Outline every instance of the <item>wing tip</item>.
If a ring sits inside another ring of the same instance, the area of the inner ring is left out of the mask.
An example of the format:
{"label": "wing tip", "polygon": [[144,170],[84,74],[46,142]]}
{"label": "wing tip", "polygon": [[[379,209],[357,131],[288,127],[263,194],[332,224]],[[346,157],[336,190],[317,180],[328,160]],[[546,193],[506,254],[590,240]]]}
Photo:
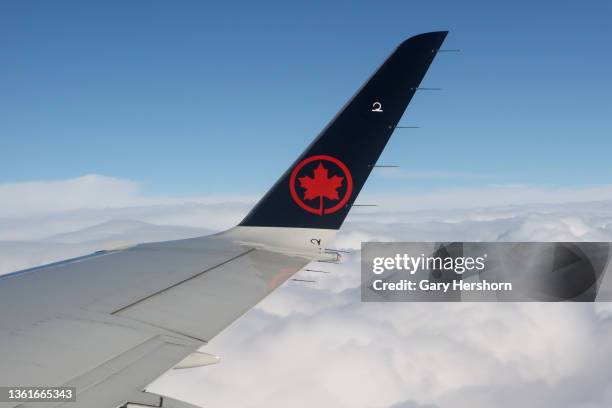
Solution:
{"label": "wing tip", "polygon": [[407,46],[412,45],[416,43],[427,42],[437,43],[441,44],[444,40],[449,32],[448,30],[444,30],[440,31],[434,31],[423,33],[416,35],[410,37],[405,40],[399,44],[398,49],[403,48]]}

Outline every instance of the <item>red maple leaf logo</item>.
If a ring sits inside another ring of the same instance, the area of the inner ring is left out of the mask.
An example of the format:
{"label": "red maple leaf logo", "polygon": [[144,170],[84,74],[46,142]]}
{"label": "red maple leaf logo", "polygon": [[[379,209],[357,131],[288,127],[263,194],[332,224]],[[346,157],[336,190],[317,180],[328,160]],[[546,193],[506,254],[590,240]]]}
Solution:
{"label": "red maple leaf logo", "polygon": [[[296,204],[305,211],[322,216],[325,214],[332,214],[346,207],[347,204],[351,197],[353,185],[353,181],[352,176],[348,168],[343,162],[336,158],[328,155],[314,155],[304,159],[297,164],[292,171],[289,178],[289,189],[291,197]],[[303,168],[310,163],[319,164],[313,171],[313,177],[310,176],[298,177]],[[316,201],[317,197],[319,199],[318,208],[307,203],[305,201]],[[342,176],[336,175],[329,178],[329,165],[335,174],[341,174]],[[340,187],[344,188],[339,192],[344,194],[340,198],[338,190]],[[303,192],[298,193],[297,187],[303,188]]]}
{"label": "red maple leaf logo", "polygon": [[311,200],[319,198],[319,207],[318,212],[321,216],[323,213],[323,198],[326,198],[330,200],[339,200],[337,189],[341,187],[344,177],[336,176],[328,177],[328,170],[323,165],[321,161],[318,166],[314,171],[314,178],[309,176],[299,177],[298,179],[301,185],[305,190],[304,199]]}

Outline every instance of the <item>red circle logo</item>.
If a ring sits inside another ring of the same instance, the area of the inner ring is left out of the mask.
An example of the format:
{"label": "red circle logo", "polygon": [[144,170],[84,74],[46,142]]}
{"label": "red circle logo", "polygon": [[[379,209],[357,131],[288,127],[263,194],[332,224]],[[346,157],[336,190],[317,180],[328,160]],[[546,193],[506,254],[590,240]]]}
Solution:
{"label": "red circle logo", "polygon": [[292,171],[289,182],[289,186],[292,198],[301,208],[311,213],[319,215],[331,214],[342,208],[348,201],[352,192],[353,184],[352,176],[346,165],[334,157],[326,155],[315,155],[302,160]]}

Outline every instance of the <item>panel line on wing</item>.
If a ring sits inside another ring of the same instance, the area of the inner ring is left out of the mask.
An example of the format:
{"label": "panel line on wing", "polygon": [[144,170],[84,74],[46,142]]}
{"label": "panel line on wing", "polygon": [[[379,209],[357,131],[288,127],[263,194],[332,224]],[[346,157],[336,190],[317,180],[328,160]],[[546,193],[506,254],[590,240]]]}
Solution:
{"label": "panel line on wing", "polygon": [[196,274],[171,285],[133,302],[114,311],[110,314],[114,315],[123,311],[139,303],[158,295],[167,291],[182,284],[198,277],[212,270],[222,266],[231,262],[256,250],[252,248],[235,256],[227,260],[216,265],[206,269]]}

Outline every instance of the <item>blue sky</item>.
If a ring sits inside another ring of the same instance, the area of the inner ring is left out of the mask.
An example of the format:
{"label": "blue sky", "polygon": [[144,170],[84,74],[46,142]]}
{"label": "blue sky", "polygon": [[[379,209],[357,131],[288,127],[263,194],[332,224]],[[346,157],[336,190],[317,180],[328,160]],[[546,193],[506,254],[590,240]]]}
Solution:
{"label": "blue sky", "polygon": [[411,191],[500,184],[523,184],[553,186],[604,184],[612,182],[612,97],[612,57],[610,53],[612,2],[528,1],[497,2],[485,1],[285,2],[176,2],[146,1],[66,2],[4,1],[0,6],[0,182],[65,179],[92,173],[141,181],[149,192],[173,195],[208,194],[258,194],[266,190],[400,41],[417,33],[448,28],[447,48],[461,48],[463,52],[438,55],[422,86],[440,87],[444,90],[418,93],[401,122],[423,128],[396,132],[380,162],[400,165],[404,176],[375,175],[366,186],[369,191]]}

